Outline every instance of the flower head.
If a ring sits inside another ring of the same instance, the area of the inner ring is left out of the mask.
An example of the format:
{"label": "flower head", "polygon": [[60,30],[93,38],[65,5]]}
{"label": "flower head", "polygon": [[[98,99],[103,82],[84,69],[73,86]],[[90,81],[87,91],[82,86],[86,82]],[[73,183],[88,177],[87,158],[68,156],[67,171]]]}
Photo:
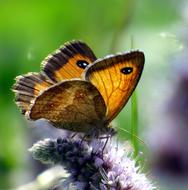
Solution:
{"label": "flower head", "polygon": [[145,174],[141,174],[138,167],[133,159],[130,158],[125,150],[116,146],[112,143],[107,144],[104,150],[104,141],[98,140],[94,140],[89,144],[86,142],[79,139],[68,138],[64,139],[58,138],[60,139],[54,140],[46,139],[35,144],[30,150],[34,158],[41,161],[45,163],[58,163],[62,165],[67,171],[70,175],[67,180],[68,184],[73,184],[76,189],[81,190],[85,189],[90,190],[151,190],[155,189],[151,182],[147,178]]}

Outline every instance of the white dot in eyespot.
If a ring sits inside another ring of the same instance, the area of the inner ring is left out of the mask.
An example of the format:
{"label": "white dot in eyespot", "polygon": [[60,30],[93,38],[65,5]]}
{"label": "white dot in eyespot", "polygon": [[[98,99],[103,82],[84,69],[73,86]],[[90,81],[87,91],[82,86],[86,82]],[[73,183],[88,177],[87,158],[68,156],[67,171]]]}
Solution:
{"label": "white dot in eyespot", "polygon": [[81,67],[79,68],[85,69],[88,65],[89,63],[87,61],[83,60],[78,60],[76,63],[78,67]]}
{"label": "white dot in eyespot", "polygon": [[132,74],[133,68],[131,67],[125,67],[123,68],[119,71],[122,71],[120,72],[126,75],[130,74],[131,72]]}

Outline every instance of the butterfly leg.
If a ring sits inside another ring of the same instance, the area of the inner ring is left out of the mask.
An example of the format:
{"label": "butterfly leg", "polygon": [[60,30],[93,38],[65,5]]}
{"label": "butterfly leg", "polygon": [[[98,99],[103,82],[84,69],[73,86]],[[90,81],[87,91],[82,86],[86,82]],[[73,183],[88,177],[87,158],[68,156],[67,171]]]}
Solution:
{"label": "butterfly leg", "polygon": [[106,140],[102,149],[102,156],[104,151],[104,150],[108,142],[109,138],[109,136],[106,136]]}
{"label": "butterfly leg", "polygon": [[87,141],[87,135],[85,135],[81,138],[81,142],[80,142],[82,145],[83,141]]}
{"label": "butterfly leg", "polygon": [[70,138],[73,139],[77,134],[78,133],[75,133],[71,134]]}
{"label": "butterfly leg", "polygon": [[100,137],[100,139],[106,139],[106,140],[102,149],[102,155],[103,153],[105,148],[110,138],[111,139],[117,132],[112,128],[108,128],[108,130],[106,136]]}

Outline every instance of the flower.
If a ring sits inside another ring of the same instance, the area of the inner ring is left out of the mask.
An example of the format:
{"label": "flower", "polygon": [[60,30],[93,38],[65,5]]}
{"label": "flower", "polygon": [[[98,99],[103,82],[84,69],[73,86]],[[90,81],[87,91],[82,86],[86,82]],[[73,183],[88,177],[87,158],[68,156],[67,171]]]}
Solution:
{"label": "flower", "polygon": [[38,142],[32,146],[29,150],[32,154],[33,158],[39,160],[44,163],[61,164],[66,170],[70,175],[67,179],[65,184],[71,184],[78,190],[142,190],[151,190],[156,189],[146,176],[145,174],[141,173],[139,168],[136,164],[135,160],[128,156],[128,152],[124,149],[118,146],[111,142],[105,145],[106,138],[105,140],[97,139],[93,140],[89,143],[81,139],[67,138],[58,138],[57,140],[47,139]]}

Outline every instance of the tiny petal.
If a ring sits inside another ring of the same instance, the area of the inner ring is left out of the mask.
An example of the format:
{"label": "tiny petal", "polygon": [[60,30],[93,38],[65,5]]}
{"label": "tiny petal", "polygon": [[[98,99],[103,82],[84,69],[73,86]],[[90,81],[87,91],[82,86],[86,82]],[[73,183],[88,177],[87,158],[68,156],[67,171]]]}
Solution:
{"label": "tiny petal", "polygon": [[100,158],[96,157],[95,161],[95,165],[97,168],[103,165],[104,161]]}

